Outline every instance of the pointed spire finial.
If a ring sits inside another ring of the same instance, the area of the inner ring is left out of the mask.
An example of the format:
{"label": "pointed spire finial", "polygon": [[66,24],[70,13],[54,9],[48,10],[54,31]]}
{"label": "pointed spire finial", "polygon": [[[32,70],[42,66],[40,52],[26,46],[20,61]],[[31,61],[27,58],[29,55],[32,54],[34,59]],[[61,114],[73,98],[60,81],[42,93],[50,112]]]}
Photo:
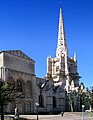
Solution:
{"label": "pointed spire finial", "polygon": [[59,4],[60,2],[60,9],[62,7],[62,3],[61,0],[60,0]]}
{"label": "pointed spire finial", "polygon": [[58,43],[57,47],[56,56],[59,56],[60,52],[62,55],[63,52],[66,48],[66,40],[65,36],[64,23],[62,11],[61,0],[60,0],[59,4],[60,2],[60,9],[59,18],[59,22],[58,35]]}
{"label": "pointed spire finial", "polygon": [[58,0],[58,2],[60,6],[61,9],[62,7],[62,1],[60,0]]}

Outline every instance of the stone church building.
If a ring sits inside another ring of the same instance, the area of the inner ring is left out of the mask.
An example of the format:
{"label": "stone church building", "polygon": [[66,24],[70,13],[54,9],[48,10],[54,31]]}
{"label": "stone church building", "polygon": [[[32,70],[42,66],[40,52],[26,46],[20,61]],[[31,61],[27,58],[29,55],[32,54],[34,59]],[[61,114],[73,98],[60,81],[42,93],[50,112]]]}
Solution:
{"label": "stone church building", "polygon": [[10,103],[6,106],[5,107],[5,111],[9,113],[13,113],[16,106],[19,110],[19,113],[25,114],[34,113],[36,112],[36,103],[38,103],[39,104],[38,109],[39,112],[55,112],[66,111],[67,109],[67,95],[69,92],[70,91],[78,88],[79,84],[79,77],[80,79],[77,69],[77,62],[76,53],[75,53],[73,58],[70,58],[68,55],[68,49],[66,44],[66,40],[64,28],[64,22],[62,13],[62,9],[60,7],[59,19],[58,38],[58,42],[56,52],[56,56],[55,58],[49,57],[47,59],[47,70],[46,77],[44,78],[38,78],[35,74],[35,61],[33,60],[21,51],[19,50],[13,50],[1,51],[0,54],[0,75],[1,79],[13,85],[13,84],[19,87],[19,89],[18,94],[22,94],[22,97],[17,99],[17,100]]}

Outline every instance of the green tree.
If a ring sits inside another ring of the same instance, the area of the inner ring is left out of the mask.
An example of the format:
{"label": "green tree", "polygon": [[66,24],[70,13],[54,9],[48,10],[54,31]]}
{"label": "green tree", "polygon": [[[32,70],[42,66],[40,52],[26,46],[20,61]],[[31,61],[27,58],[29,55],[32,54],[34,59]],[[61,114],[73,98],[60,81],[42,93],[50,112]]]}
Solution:
{"label": "green tree", "polygon": [[70,111],[73,112],[75,111],[75,105],[78,92],[77,94],[76,90],[72,90],[74,91],[70,91],[69,95],[69,99]]}
{"label": "green tree", "polygon": [[1,80],[0,81],[0,108],[1,116],[1,120],[4,120],[4,106],[8,104],[10,102],[14,100],[15,100],[15,99],[17,96],[16,91],[17,93],[17,88],[13,85],[11,85]]}
{"label": "green tree", "polygon": [[[82,105],[85,105],[85,111],[87,109],[91,111],[92,111],[93,107],[93,86],[91,89],[87,88],[86,89],[83,83],[81,83],[77,90],[71,90],[68,95],[69,99],[69,105],[71,112],[75,111],[78,111],[78,105],[77,103],[76,105],[77,101],[80,101],[80,109],[79,110],[82,110]],[[77,110],[76,109],[77,107]]]}
{"label": "green tree", "polygon": [[88,101],[90,105],[90,110],[92,113],[93,105],[93,87],[89,90],[88,88]]}

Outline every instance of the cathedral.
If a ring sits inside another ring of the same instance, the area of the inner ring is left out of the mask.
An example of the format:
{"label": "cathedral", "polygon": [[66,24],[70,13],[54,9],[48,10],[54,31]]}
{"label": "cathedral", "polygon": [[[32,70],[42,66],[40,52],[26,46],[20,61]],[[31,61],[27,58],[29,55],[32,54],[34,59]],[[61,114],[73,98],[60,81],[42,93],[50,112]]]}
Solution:
{"label": "cathedral", "polygon": [[45,76],[45,78],[38,78],[35,74],[35,61],[28,56],[20,50],[13,50],[1,51],[0,54],[0,75],[1,79],[11,84],[14,84],[20,88],[18,92],[18,94],[22,93],[22,97],[10,103],[6,106],[5,107],[5,112],[12,113],[14,113],[14,109],[17,108],[18,108],[20,114],[27,114],[36,113],[36,109],[38,104],[38,111],[42,113],[52,113],[64,111],[69,111],[68,96],[69,92],[78,88],[79,84],[79,78],[80,78],[79,74],[77,70],[77,62],[76,53],[74,53],[74,57],[73,58],[69,57],[68,53],[68,49],[66,44],[66,40],[64,28],[64,22],[62,12],[62,8],[60,8],[59,14],[59,18],[58,37],[58,41],[56,51],[56,56],[55,58],[49,57],[47,57],[47,72]]}

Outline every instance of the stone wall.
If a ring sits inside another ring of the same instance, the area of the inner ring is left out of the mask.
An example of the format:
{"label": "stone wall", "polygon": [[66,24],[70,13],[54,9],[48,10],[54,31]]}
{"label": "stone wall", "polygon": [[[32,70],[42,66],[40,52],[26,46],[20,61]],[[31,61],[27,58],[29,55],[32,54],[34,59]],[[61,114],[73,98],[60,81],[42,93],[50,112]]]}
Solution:
{"label": "stone wall", "polygon": [[25,72],[23,73],[35,74],[34,65],[34,63],[27,59],[23,58],[22,58],[18,56],[6,53],[4,53],[4,65],[7,69],[8,68],[18,71]]}
{"label": "stone wall", "polygon": [[9,111],[13,113],[16,106],[19,110],[19,113],[23,113],[27,114],[25,113],[30,113],[34,111],[34,107],[33,94],[34,94],[32,88],[33,90],[32,84],[33,86],[33,74],[30,74],[17,71],[10,69],[6,69],[6,81],[11,84],[15,84],[15,86],[17,86],[17,82],[20,81],[21,81],[22,85],[21,83],[20,89],[22,86],[22,91],[20,91],[16,94],[22,94],[22,98],[20,98],[16,100],[8,105],[6,113],[7,112],[9,112]]}

